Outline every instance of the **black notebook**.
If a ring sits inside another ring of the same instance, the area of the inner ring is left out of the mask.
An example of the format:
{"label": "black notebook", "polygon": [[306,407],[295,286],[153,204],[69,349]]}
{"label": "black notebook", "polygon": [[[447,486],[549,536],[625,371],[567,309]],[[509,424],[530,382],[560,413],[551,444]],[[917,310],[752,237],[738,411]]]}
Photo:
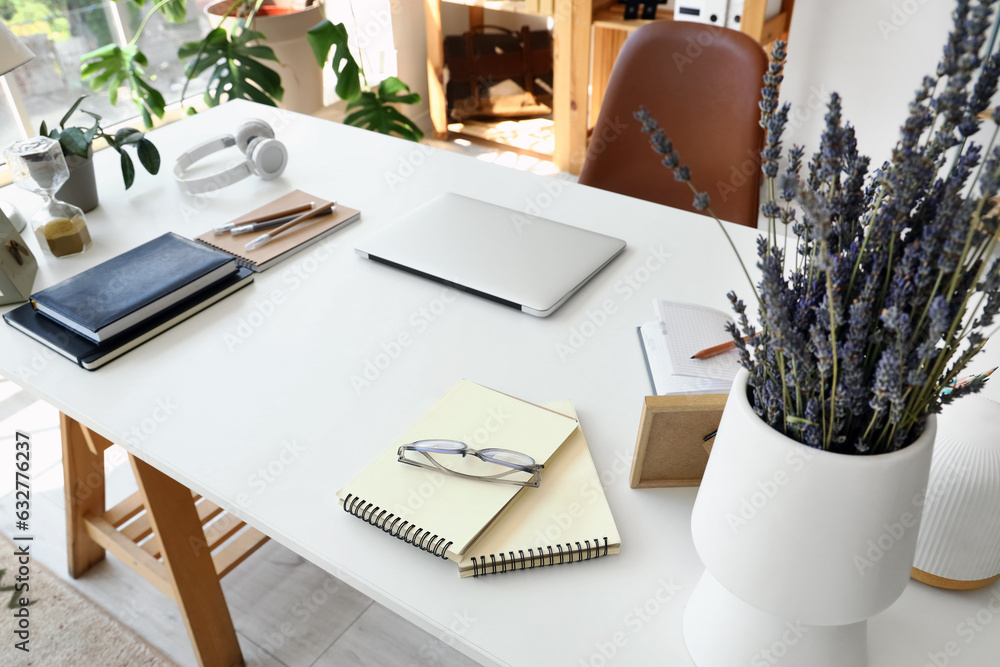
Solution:
{"label": "black notebook", "polygon": [[236,272],[235,260],[229,255],[172,233],[167,233],[31,296],[32,303],[39,312],[93,342],[101,342],[140,323],[193,294]]}
{"label": "black notebook", "polygon": [[254,281],[253,272],[243,267],[231,275],[167,308],[156,315],[129,329],[100,343],[96,343],[76,334],[34,310],[30,304],[25,304],[3,315],[4,321],[87,370],[93,370],[106,364]]}

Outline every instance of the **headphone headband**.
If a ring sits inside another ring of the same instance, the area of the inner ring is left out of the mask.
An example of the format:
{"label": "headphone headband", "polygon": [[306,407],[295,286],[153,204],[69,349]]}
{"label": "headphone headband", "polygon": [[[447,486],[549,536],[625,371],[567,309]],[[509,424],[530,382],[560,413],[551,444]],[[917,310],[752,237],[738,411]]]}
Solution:
{"label": "headphone headband", "polygon": [[[283,172],[287,162],[287,150],[281,142],[273,138],[273,131],[267,123],[258,119],[249,119],[240,124],[236,135],[223,135],[209,139],[182,153],[177,159],[174,169],[174,176],[179,188],[190,194],[200,194],[225,187],[252,174],[256,174],[267,181],[277,177]],[[214,153],[237,145],[245,155],[245,159],[241,162],[216,173],[200,177],[185,177],[185,172],[196,162]]]}

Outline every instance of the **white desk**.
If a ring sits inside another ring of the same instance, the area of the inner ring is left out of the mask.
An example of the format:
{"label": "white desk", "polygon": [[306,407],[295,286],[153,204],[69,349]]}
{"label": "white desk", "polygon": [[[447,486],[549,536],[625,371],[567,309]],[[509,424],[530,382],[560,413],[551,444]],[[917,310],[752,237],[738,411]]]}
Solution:
{"label": "white desk", "polygon": [[[683,607],[702,570],[690,539],[689,518],[696,489],[630,490],[627,481],[642,399],[649,390],[634,327],[651,318],[653,297],[695,301],[725,310],[727,290],[750,292],[714,222],[701,217],[323,121],[242,103],[231,103],[153,133],[164,160],[160,176],[140,175],[126,194],[111,151],[97,155],[102,206],[87,216],[95,244],[83,257],[42,261],[36,291],[171,229],[189,237],[297,187],[360,209],[363,220],[289,261],[257,276],[257,283],[94,373],[83,371],[7,326],[0,327],[0,372],[280,542],[485,665],[691,665],[680,632]],[[461,581],[453,564],[426,555],[340,511],[334,493],[462,377],[537,402],[571,398],[579,413],[622,536],[622,554],[593,562]],[[622,255],[549,319],[538,319],[356,257],[353,245],[411,207],[448,190],[523,210],[537,206],[545,217],[620,236],[630,245]],[[994,664],[1000,649],[1000,618],[984,606],[1000,587],[967,594],[949,593],[912,582],[899,602],[869,624],[872,667],[921,666],[953,640],[961,651],[947,665],[969,667]],[[283,178],[267,183],[252,178],[200,199],[180,194],[169,174],[176,154],[253,114],[269,120],[290,150],[290,164]],[[731,233],[752,263],[755,232],[733,226]],[[31,196],[6,189],[2,195],[31,207]],[[969,636],[966,618],[991,620]],[[357,388],[351,379],[366,376],[371,383]]]}

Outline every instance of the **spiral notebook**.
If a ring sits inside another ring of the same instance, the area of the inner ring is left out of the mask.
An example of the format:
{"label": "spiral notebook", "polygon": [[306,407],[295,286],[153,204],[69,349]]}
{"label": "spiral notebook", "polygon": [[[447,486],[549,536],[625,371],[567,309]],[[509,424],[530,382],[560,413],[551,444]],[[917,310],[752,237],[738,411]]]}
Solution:
{"label": "spiral notebook", "polygon": [[[470,546],[459,564],[460,575],[464,578],[587,560],[620,553],[620,537],[587,443],[581,428],[577,428],[549,460],[543,472],[544,482],[536,489],[529,489],[515,498],[510,508],[478,539]],[[550,409],[576,418],[575,410],[569,401],[545,404]]]}
{"label": "spiral notebook", "polygon": [[[264,232],[233,236],[229,234],[217,235],[211,229],[194,240],[234,256],[239,264],[257,272],[264,270],[330,235],[342,227],[360,219],[360,211],[338,204],[332,213],[318,216],[286,231],[270,242],[254,250],[245,250],[245,244]],[[296,190],[263,206],[257,208],[231,221],[238,223],[265,215],[275,214],[294,206],[314,202],[317,207],[328,206],[334,202],[301,191]]]}
{"label": "spiral notebook", "polygon": [[[456,561],[463,577],[590,559],[616,553],[620,542],[597,475],[570,405],[559,404],[560,411],[535,405],[463,380],[359,475],[338,492],[344,510],[396,538],[439,557]],[[399,445],[425,438],[446,438],[464,441],[477,448],[496,447],[522,451],[546,466],[538,489],[459,478],[399,463],[396,456]],[[571,518],[560,526],[549,528],[554,518],[564,512]],[[589,478],[581,481],[580,469],[589,469]]]}

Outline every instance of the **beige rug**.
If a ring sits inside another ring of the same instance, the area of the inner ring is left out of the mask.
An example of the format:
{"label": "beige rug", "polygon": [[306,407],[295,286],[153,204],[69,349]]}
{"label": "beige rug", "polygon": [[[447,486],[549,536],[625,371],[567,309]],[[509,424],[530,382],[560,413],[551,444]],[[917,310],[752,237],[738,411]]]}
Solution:
{"label": "beige rug", "polygon": [[[63,667],[176,667],[175,663],[169,660],[130,629],[44,567],[33,558],[30,563],[29,598],[37,602],[29,606],[30,631],[29,652],[16,649],[14,609],[7,608],[13,591],[0,590],[0,666]],[[0,570],[6,570],[0,581],[1,590],[14,585],[18,564],[14,554],[15,546],[6,535],[0,534]]]}

